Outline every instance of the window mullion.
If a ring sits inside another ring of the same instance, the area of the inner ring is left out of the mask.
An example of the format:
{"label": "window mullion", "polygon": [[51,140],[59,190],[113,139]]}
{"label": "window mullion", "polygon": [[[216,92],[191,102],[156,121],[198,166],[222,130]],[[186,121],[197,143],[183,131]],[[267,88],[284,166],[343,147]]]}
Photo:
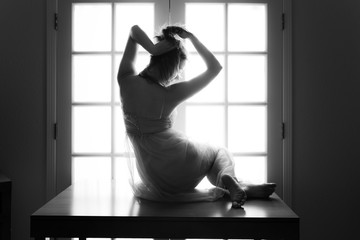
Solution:
{"label": "window mullion", "polygon": [[224,88],[225,92],[224,96],[225,96],[224,102],[225,100],[225,145],[228,149],[228,129],[229,131],[228,122],[228,114],[229,110],[228,97],[228,5],[226,2],[225,9],[225,34],[225,41],[224,39],[225,47],[225,54],[224,58],[225,64],[224,71],[225,79],[225,86]]}
{"label": "window mullion", "polygon": [[[177,0],[169,0],[169,14],[170,20],[169,24],[171,25],[179,23],[185,23],[186,25],[185,18],[185,1]],[[174,123],[174,128],[182,132],[186,132],[186,108],[189,104],[185,101],[184,103],[180,104],[177,108],[177,117],[175,122]],[[184,73],[183,71],[182,76],[184,79]]]}
{"label": "window mullion", "polygon": [[115,159],[114,155],[115,151],[115,130],[114,132],[115,126],[115,106],[116,108],[115,99],[115,93],[114,89],[116,89],[114,80],[115,78],[115,53],[114,55],[115,49],[115,4],[113,1],[112,6],[112,16],[111,23],[112,27],[111,32],[111,130],[112,128],[111,135],[111,179],[115,179]]}

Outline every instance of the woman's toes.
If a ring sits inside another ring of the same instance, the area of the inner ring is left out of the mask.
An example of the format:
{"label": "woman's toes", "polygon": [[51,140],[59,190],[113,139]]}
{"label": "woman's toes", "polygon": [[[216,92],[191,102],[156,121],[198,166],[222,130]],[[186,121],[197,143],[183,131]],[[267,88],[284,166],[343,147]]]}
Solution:
{"label": "woman's toes", "polygon": [[242,204],[238,202],[232,202],[232,208],[244,208],[242,207],[243,203]]}

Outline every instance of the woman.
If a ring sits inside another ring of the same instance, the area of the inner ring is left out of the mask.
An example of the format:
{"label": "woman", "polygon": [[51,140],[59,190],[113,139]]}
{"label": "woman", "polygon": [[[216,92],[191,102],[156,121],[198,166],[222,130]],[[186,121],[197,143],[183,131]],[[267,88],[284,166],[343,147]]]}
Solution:
{"label": "woman", "polygon": [[[136,159],[136,165],[142,182],[138,185],[133,184],[134,194],[138,197],[160,201],[178,201],[182,202],[199,201],[213,201],[224,196],[225,193],[229,194],[234,208],[240,208],[245,202],[247,197],[259,197],[266,198],[274,192],[275,184],[249,185],[237,182],[234,172],[234,162],[226,149],[214,147],[189,141],[185,136],[171,128],[175,110],[178,105],[198,92],[211,82],[221,71],[222,67],[212,53],[191,33],[180,27],[170,26],[162,30],[162,34],[156,37],[158,41],[155,45],[144,32],[137,26],[132,26],[118,73],[118,80],[127,134],[132,144]],[[174,83],[185,64],[186,58],[185,48],[182,43],[183,39],[189,39],[206,65],[206,71],[189,81]],[[140,74],[136,74],[134,66],[138,45],[141,46],[151,54],[151,59],[149,64]],[[206,176],[215,188],[201,191],[195,189],[196,185]]]}

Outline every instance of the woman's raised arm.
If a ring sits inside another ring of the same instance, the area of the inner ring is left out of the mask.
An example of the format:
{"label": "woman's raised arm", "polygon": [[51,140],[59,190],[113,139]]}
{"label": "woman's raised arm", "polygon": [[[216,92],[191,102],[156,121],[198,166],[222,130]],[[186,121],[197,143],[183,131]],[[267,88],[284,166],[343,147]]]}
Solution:
{"label": "woman's raised arm", "polygon": [[168,88],[169,92],[169,96],[176,105],[183,101],[192,96],[198,92],[210,83],[218,74],[222,70],[222,66],[211,52],[191,33],[185,30],[177,35],[181,37],[190,39],[190,40],[199,54],[202,58],[206,65],[206,69],[204,72],[190,80],[176,84],[172,85]]}
{"label": "woman's raised arm", "polygon": [[131,29],[121,62],[120,63],[119,69],[117,77],[119,83],[121,79],[122,79],[128,76],[131,76],[136,74],[135,68],[135,64],[136,56],[138,48],[138,44],[140,45],[147,51],[152,55],[160,55],[164,53],[173,49],[175,45],[165,40],[161,41],[155,45],[143,30],[138,26],[134,25]]}

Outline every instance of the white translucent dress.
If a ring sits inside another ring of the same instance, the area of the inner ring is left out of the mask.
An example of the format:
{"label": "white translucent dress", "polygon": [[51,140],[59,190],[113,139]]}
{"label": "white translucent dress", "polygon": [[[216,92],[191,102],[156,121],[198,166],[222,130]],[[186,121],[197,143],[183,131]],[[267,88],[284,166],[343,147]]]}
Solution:
{"label": "white translucent dress", "polygon": [[[132,188],[136,197],[152,200],[159,201],[190,202],[203,201],[213,201],[218,199],[223,196],[226,191],[222,186],[220,178],[223,173],[233,175],[234,169],[234,164],[232,158],[227,150],[191,141],[181,133],[172,128],[173,118],[173,114],[169,116],[162,116],[157,119],[136,115],[126,111],[124,107],[126,100],[122,98],[123,106],[123,114],[127,135],[130,141],[130,146],[135,156],[135,163],[138,174],[141,180],[140,182],[131,181]],[[206,175],[214,187],[209,189],[194,189]]]}

